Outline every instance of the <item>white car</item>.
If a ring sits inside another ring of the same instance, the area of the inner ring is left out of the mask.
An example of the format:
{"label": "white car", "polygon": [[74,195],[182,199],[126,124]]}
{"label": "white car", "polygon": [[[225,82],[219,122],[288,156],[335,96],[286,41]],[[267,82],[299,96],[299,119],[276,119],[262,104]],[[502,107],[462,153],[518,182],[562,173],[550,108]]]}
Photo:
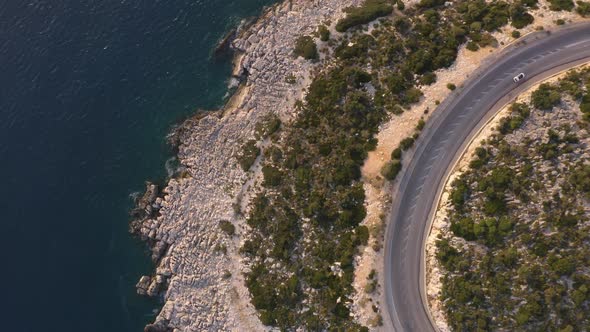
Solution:
{"label": "white car", "polygon": [[513,78],[513,80],[516,84],[517,83],[525,77],[525,74],[523,73],[519,73],[518,75]]}

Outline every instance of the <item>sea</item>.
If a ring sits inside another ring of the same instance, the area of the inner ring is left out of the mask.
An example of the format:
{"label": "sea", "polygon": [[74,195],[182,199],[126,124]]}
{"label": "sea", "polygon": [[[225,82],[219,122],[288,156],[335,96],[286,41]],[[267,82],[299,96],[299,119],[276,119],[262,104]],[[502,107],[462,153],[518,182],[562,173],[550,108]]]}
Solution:
{"label": "sea", "polygon": [[169,172],[164,165],[174,156],[164,139],[173,126],[200,109],[215,109],[223,104],[231,71],[230,57],[219,59],[212,56],[216,43],[243,19],[260,14],[263,7],[273,4],[273,0],[175,0],[0,0],[0,175],[0,284],[1,290],[0,331],[119,332],[142,331],[146,323],[153,321],[162,303],[135,294],[135,285],[141,275],[150,273],[153,268],[145,245],[128,233],[129,211],[133,205],[132,196],[143,190],[145,180],[163,181]]}

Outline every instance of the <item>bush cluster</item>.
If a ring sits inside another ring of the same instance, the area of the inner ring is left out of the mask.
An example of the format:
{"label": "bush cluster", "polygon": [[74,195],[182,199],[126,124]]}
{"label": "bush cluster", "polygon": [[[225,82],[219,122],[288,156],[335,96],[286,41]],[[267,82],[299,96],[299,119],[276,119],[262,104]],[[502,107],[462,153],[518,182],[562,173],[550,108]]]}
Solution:
{"label": "bush cluster", "polygon": [[548,0],[550,4],[550,9],[553,11],[571,11],[574,7],[575,6],[573,0]]}
{"label": "bush cluster", "polygon": [[[590,198],[590,168],[574,151],[580,148],[587,149],[576,135],[579,130],[577,124],[555,125],[547,122],[541,125],[547,127],[546,139],[539,142],[527,140],[524,132],[507,140],[507,136],[522,127],[531,112],[552,107],[558,101],[550,94],[569,95],[583,104],[586,86],[590,81],[590,70],[573,72],[556,84],[543,85],[535,92],[530,104],[516,103],[511,106],[511,114],[500,121],[496,134],[476,149],[472,167],[453,182],[450,198],[453,207],[450,211],[451,232],[466,241],[457,246],[448,236],[437,239],[437,259],[447,272],[442,281],[442,299],[452,330],[524,330],[579,331],[590,329],[590,278],[585,271],[590,263],[588,259],[590,253],[588,216],[584,208]],[[537,167],[532,162],[539,154],[554,159],[548,169]],[[514,137],[523,137],[523,142],[515,144]],[[557,178],[550,180],[557,173]]]}
{"label": "bush cluster", "polygon": [[[508,23],[512,18],[508,3],[495,0],[491,2],[460,0],[451,6],[443,6],[443,2],[425,0],[419,8],[405,9],[405,16],[381,20],[369,34],[357,29],[344,35],[340,44],[336,47],[332,63],[314,78],[303,100],[297,103],[297,116],[287,127],[271,120],[260,127],[260,137],[272,137],[270,144],[264,148],[262,166],[263,188],[253,200],[246,221],[250,230],[240,251],[248,260],[251,269],[245,276],[252,300],[264,324],[283,329],[363,331],[367,329],[352,321],[348,304],[353,296],[354,260],[359,246],[368,244],[369,231],[361,223],[366,214],[360,170],[369,152],[377,146],[375,136],[382,122],[420,100],[422,94],[419,87],[436,81],[435,70],[453,65],[460,45],[469,41],[479,47],[494,45],[495,41],[489,33]],[[383,0],[367,0],[362,6],[349,9],[345,18],[337,23],[337,31],[343,31],[392,13],[392,2]],[[384,178],[393,179],[399,173],[403,152],[411,148],[424,124],[420,121],[414,135],[402,141],[383,171]],[[317,59],[317,49],[311,36],[302,36],[297,40],[296,55],[310,59]],[[478,228],[477,237],[494,239],[502,236],[505,225],[490,222]],[[247,160],[256,159],[260,152],[255,144],[245,147]],[[490,178],[490,191],[497,191],[502,174]],[[321,26],[318,30],[320,40],[329,39]],[[532,6],[532,1],[521,2],[525,8]],[[497,217],[492,206],[490,219]]]}
{"label": "bush cluster", "polygon": [[551,84],[544,83],[539,86],[539,88],[532,93],[531,100],[534,107],[543,110],[550,110],[555,106],[560,103],[561,99],[560,93],[556,87],[549,85]]}
{"label": "bush cluster", "polygon": [[319,34],[320,40],[325,42],[329,40],[330,38],[330,32],[328,28],[324,25],[320,25],[318,28],[318,32]]}
{"label": "bush cluster", "polygon": [[258,148],[256,140],[249,140],[242,146],[242,150],[236,157],[243,171],[247,171],[251,168],[260,153],[260,149]]}
{"label": "bush cluster", "polygon": [[367,0],[359,7],[348,8],[346,17],[338,21],[335,28],[339,32],[344,32],[353,27],[368,23],[380,17],[386,16],[392,13],[393,7],[389,0]]}
{"label": "bush cluster", "polygon": [[294,54],[297,56],[303,57],[304,59],[313,60],[317,59],[319,55],[318,54],[317,47],[315,42],[312,37],[308,36],[300,36],[296,41],[294,50]]}
{"label": "bush cluster", "polygon": [[577,6],[576,10],[581,16],[585,17],[589,15],[590,13],[590,2],[582,1],[578,1],[576,2]]}

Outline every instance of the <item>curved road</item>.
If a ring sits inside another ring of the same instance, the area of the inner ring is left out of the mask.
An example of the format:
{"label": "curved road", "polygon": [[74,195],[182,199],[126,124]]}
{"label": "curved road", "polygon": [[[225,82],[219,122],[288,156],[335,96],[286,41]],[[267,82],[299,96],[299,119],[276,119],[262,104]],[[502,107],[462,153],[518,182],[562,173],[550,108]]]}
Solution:
{"label": "curved road", "polygon": [[[387,310],[384,316],[384,329],[388,331],[436,331],[430,319],[424,292],[424,241],[430,227],[430,222],[447,174],[469,140],[500,107],[531,85],[565,68],[590,60],[590,24],[573,26],[550,33],[542,32],[527,37],[528,42],[514,45],[501,52],[500,56],[485,69],[465,83],[465,87],[446,100],[433,115],[418,141],[415,153],[395,189],[391,218],[387,226],[384,267],[385,299]],[[513,83],[512,78],[521,72],[527,73],[525,81],[519,84]]]}

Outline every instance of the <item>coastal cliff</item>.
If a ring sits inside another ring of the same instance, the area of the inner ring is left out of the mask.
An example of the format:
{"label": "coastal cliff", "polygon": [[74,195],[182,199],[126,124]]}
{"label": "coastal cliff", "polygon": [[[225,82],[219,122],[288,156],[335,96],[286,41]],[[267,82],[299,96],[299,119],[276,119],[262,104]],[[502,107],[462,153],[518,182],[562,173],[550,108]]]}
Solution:
{"label": "coastal cliff", "polygon": [[[237,36],[231,46],[240,53],[236,58],[234,75],[248,77],[223,109],[187,121],[177,130],[178,158],[184,170],[181,175],[171,179],[158,195],[155,187],[148,185],[148,191],[142,199],[143,206],[132,225],[132,230],[150,244],[157,267],[152,276],[143,276],[138,284],[138,292],[150,295],[163,294],[163,308],[152,325],[146,327],[146,331],[247,330],[264,330],[251,304],[242,278],[243,266],[237,253],[240,244],[243,219],[234,209],[235,204],[247,206],[250,177],[256,177],[241,170],[235,158],[244,142],[254,137],[255,125],[271,113],[286,121],[294,115],[294,102],[301,97],[310,80],[310,73],[318,65],[293,56],[293,46],[298,35],[313,33],[322,22],[339,18],[343,8],[357,4],[356,0],[330,1],[288,1],[267,9],[257,22]],[[219,228],[220,220],[230,221],[237,229],[236,236],[230,237]],[[296,82],[286,83],[287,76],[296,78]]]}

